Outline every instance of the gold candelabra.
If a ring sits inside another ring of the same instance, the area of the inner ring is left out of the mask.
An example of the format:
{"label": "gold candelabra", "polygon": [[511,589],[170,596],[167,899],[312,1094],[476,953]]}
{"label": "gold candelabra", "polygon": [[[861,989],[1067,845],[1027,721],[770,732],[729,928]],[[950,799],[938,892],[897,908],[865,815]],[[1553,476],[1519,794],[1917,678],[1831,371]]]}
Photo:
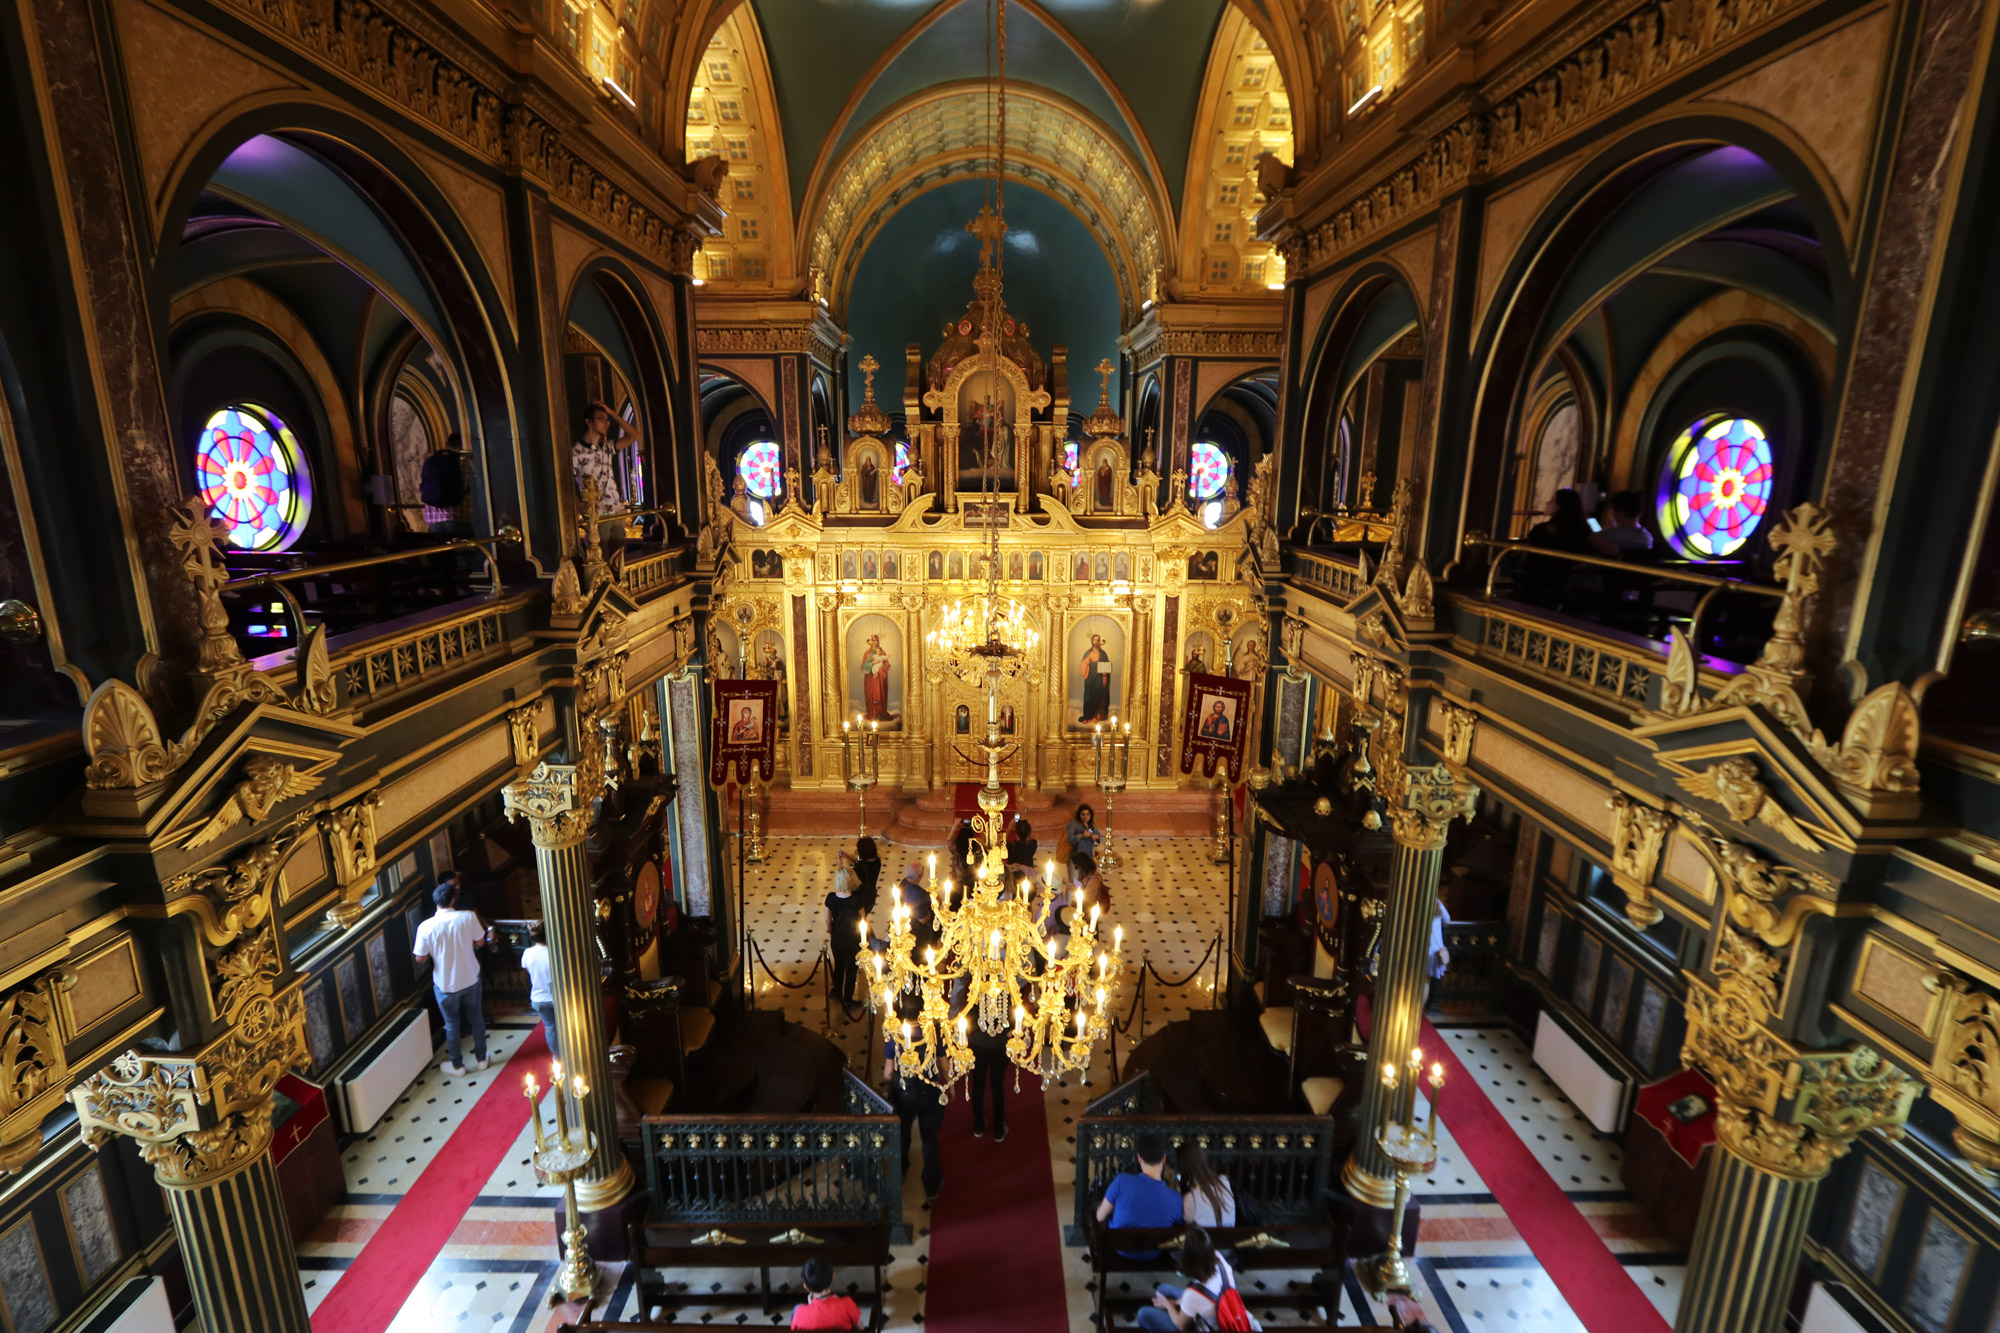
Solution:
{"label": "gold candelabra", "polygon": [[1129,722],[1121,725],[1115,713],[1110,719],[1108,735],[1102,722],[1094,725],[1095,783],[1105,794],[1105,821],[1103,835],[1094,859],[1100,869],[1115,869],[1119,863],[1112,848],[1115,796],[1126,788],[1129,776],[1130,739],[1131,727]]}
{"label": "gold candelabra", "polygon": [[1437,1105],[1444,1077],[1442,1064],[1432,1063],[1430,1070],[1431,1097],[1427,1124],[1420,1129],[1416,1112],[1416,1093],[1423,1071],[1422,1048],[1413,1048],[1409,1054],[1408,1077],[1400,1080],[1397,1065],[1385,1062],[1380,1076],[1392,1102],[1391,1120],[1377,1131],[1377,1142],[1395,1169],[1395,1193],[1386,1252],[1357,1263],[1357,1271],[1366,1289],[1377,1295],[1390,1291],[1407,1291],[1411,1286],[1409,1265],[1402,1251],[1403,1223],[1409,1199],[1409,1179],[1428,1173],[1436,1163]]}
{"label": "gold candelabra", "polygon": [[[998,728],[998,670],[989,673],[986,781],[979,792],[970,884],[937,879],[935,853],[929,859],[925,893],[933,914],[932,941],[916,950],[915,905],[903,901],[900,885],[893,889],[890,927],[884,950],[870,950],[868,921],[861,921],[858,961],[869,982],[871,1005],[881,1014],[901,1073],[939,1087],[942,1101],[955,1081],[971,1070],[973,1057],[968,1041],[974,1022],[987,1035],[1010,1034],[1005,1048],[1012,1063],[1048,1079],[1089,1069],[1093,1049],[1111,1027],[1109,1003],[1122,971],[1122,926],[1114,929],[1110,950],[1099,947],[1101,902],[1085,917],[1079,909],[1067,941],[1052,930],[1057,867],[1049,860],[1038,904],[1031,872],[1017,871],[1018,883],[1010,883],[1005,860],[1004,816],[1008,796],[997,775],[1003,743]],[[917,998],[915,1015],[898,1018],[896,1000],[906,994]]]}
{"label": "gold candelabra", "polygon": [[591,1090],[579,1074],[564,1080],[560,1061],[553,1061],[551,1070],[555,1128],[553,1135],[544,1133],[540,1089],[532,1073],[524,1078],[524,1091],[530,1103],[535,1142],[532,1163],[542,1183],[563,1185],[565,1196],[565,1227],[560,1248],[564,1259],[550,1286],[550,1304],[587,1300],[596,1293],[600,1271],[587,1250],[587,1233],[580,1222],[575,1182],[589,1167],[596,1144],[595,1135],[583,1126],[582,1103]]}
{"label": "gold candelabra", "polygon": [[842,721],[842,748],[843,770],[846,783],[857,795],[859,806],[859,836],[867,837],[866,810],[866,791],[879,782],[879,721],[868,721],[864,729],[862,716],[857,714],[853,722]]}

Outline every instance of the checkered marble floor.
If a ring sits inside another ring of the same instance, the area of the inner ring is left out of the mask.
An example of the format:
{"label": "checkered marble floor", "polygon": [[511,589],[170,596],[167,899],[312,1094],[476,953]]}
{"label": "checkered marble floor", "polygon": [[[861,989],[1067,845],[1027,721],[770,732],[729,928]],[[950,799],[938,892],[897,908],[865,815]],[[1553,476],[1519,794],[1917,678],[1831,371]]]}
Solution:
{"label": "checkered marble floor", "polygon": [[[1456,1333],[1575,1333],[1583,1327],[1442,1124],[1437,1166],[1415,1189],[1424,1209],[1415,1290],[1438,1328]],[[1679,1297],[1685,1259],[1649,1233],[1643,1216],[1618,1184],[1619,1144],[1593,1130],[1535,1066],[1520,1038],[1500,1026],[1446,1028],[1445,1038],[1529,1149],[1583,1212],[1633,1280],[1670,1322]],[[551,1212],[558,1194],[533,1183],[525,1127],[393,1323],[393,1333],[435,1329],[553,1330],[575,1307],[550,1311],[546,1301],[555,1266]],[[1171,990],[1149,982],[1146,1014],[1119,1038],[1120,1059],[1144,1036],[1210,1002],[1213,960],[1202,955],[1223,926],[1227,887],[1204,838],[1123,841],[1119,867],[1107,874],[1114,920],[1126,926],[1128,966],[1116,1010],[1127,1013],[1141,959],[1184,986]],[[349,1194],[299,1251],[308,1307],[315,1308],[533,1026],[523,1017],[490,1023],[492,1071],[466,1079],[447,1079],[433,1064],[374,1131],[342,1149]],[[831,887],[834,853],[848,840],[769,837],[764,864],[750,867],[746,886],[749,926],[769,967],[758,971],[757,1004],[831,1037],[878,1083],[879,1062],[863,1060],[872,1029],[828,1011],[822,975],[808,978],[824,944],[821,903]],[[1074,1217],[1074,1123],[1089,1102],[1111,1090],[1110,1061],[1100,1056],[1086,1078],[1053,1083],[1043,1092],[1058,1229]],[[929,1216],[914,1172],[905,1182],[904,1214],[910,1233],[887,1275],[890,1328],[921,1329],[930,1243]],[[781,1312],[774,1316],[727,1307],[682,1309],[677,1323],[770,1327],[784,1323],[797,1292],[796,1274],[772,1274]],[[1093,1293],[1080,1248],[1063,1248],[1070,1327],[1092,1328]],[[1258,1304],[1310,1273],[1260,1272],[1244,1294],[1266,1327],[1298,1325],[1298,1315]],[[596,1313],[625,1319],[641,1313],[630,1271],[611,1265]],[[1350,1272],[1343,1285],[1339,1322],[1387,1322]],[[742,1273],[676,1273],[690,1294],[746,1282]],[[893,879],[915,852],[883,842],[884,879]],[[887,924],[886,891],[870,928]]]}

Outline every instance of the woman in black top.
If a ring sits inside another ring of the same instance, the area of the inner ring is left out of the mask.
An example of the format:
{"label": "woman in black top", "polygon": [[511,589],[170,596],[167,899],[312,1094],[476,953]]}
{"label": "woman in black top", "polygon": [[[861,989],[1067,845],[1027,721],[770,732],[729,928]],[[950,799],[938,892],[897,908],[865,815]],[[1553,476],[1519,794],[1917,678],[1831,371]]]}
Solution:
{"label": "woman in black top", "polygon": [[864,836],[857,839],[854,871],[856,878],[854,897],[862,905],[863,914],[872,914],[878,895],[879,877],[883,864],[874,839]]}
{"label": "woman in black top", "polygon": [[1032,868],[1039,841],[1033,837],[1032,827],[1024,818],[1016,817],[1013,824],[1012,835],[1006,845],[1006,863]]}
{"label": "woman in black top", "polygon": [[855,1017],[855,991],[858,967],[857,959],[861,943],[859,925],[863,915],[859,900],[852,891],[853,876],[845,864],[836,866],[833,891],[825,897],[826,923],[833,969],[832,980],[835,995],[849,1021]]}
{"label": "woman in black top", "polygon": [[962,882],[967,877],[974,834],[970,819],[962,819],[950,843],[954,868],[951,877]]}

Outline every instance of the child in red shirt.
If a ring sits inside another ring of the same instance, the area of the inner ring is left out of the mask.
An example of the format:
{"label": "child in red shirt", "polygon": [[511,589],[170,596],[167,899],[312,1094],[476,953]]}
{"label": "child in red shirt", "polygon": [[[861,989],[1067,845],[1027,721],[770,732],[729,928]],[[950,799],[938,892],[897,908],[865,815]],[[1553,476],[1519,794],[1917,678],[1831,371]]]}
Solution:
{"label": "child in red shirt", "polygon": [[833,1271],[826,1259],[814,1256],[803,1265],[802,1277],[808,1296],[807,1302],[796,1307],[789,1326],[795,1330],[855,1330],[861,1326],[861,1315],[857,1303],[850,1297],[832,1293]]}

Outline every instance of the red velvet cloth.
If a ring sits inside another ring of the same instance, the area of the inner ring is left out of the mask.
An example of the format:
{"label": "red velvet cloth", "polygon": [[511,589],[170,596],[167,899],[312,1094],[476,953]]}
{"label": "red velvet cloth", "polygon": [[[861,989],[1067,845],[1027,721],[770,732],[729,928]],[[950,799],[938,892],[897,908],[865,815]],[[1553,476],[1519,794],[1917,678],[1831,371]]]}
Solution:
{"label": "red velvet cloth", "polygon": [[329,1118],[324,1092],[319,1087],[288,1073],[279,1080],[277,1091],[297,1104],[299,1109],[273,1131],[272,1152],[274,1163],[280,1162],[322,1122]]}
{"label": "red velvet cloth", "polygon": [[[1717,1093],[1711,1083],[1694,1069],[1684,1069],[1639,1090],[1634,1113],[1658,1129],[1676,1153],[1692,1166],[1697,1163],[1702,1150],[1716,1139],[1714,1107]],[[1709,1112],[1691,1121],[1682,1121],[1667,1108],[1689,1094],[1701,1096],[1710,1106]]]}

